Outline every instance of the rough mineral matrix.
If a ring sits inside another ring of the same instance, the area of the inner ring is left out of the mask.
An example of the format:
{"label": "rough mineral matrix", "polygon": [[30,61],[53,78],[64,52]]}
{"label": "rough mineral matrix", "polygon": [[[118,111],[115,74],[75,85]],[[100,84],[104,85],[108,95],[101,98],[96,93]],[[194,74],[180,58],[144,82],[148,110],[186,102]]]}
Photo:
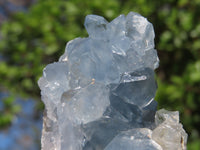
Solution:
{"label": "rough mineral matrix", "polygon": [[154,32],[152,24],[147,21],[147,19],[136,13],[130,12],[127,16],[121,15],[109,23],[102,16],[92,15],[86,16],[84,25],[90,37],[85,38],[77,38],[69,42],[66,47],[65,52],[60,58],[58,62],[47,65],[43,72],[43,76],[39,80],[39,86],[41,90],[42,99],[45,105],[45,109],[43,121],[42,142],[42,149],[45,150],[186,150],[187,135],[179,121],[179,114],[177,111],[173,112],[162,109],[156,112],[157,103],[154,99],[157,87],[154,77],[154,71],[158,66],[159,61],[156,50],[154,48]]}

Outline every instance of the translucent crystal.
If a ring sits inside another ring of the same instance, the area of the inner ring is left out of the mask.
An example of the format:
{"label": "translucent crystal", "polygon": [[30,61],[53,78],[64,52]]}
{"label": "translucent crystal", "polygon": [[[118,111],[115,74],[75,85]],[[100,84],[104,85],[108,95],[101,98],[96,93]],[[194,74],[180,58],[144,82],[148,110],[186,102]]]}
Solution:
{"label": "translucent crystal", "polygon": [[183,128],[182,129],[182,124],[179,123],[179,114],[177,111],[173,112],[168,111],[163,109],[160,109],[162,110],[157,111],[155,116],[156,120],[155,119],[156,125],[157,127],[153,130],[152,137],[152,139],[156,141],[159,145],[161,145],[164,150],[186,150],[187,135]]}
{"label": "translucent crystal", "polygon": [[158,66],[159,61],[156,50],[154,48],[154,32],[152,24],[145,18],[135,12],[130,12],[127,16],[121,15],[109,23],[103,17],[95,15],[87,15],[84,24],[89,36],[86,38],[77,38],[67,43],[65,52],[60,58],[58,62],[47,65],[43,72],[43,76],[40,78],[38,83],[41,90],[42,100],[45,105],[45,110],[43,120],[42,143],[42,150],[152,150],[185,149],[187,135],[179,122],[178,113],[170,112],[162,110],[156,113],[157,102],[154,99],[157,87],[154,77],[154,71]]}
{"label": "translucent crystal", "polygon": [[144,128],[136,128],[138,129],[127,130],[129,131],[124,131],[117,135],[108,145],[105,149],[106,150],[152,150],[162,150],[162,147],[154,141],[152,140],[151,136],[152,132],[150,129]]}

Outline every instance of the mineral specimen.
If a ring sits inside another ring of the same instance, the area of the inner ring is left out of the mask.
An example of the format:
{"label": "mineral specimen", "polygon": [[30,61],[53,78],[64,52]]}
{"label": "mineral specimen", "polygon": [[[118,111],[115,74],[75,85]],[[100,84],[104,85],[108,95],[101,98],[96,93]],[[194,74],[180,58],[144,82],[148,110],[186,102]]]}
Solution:
{"label": "mineral specimen", "polygon": [[136,13],[130,12],[127,16],[121,15],[109,23],[103,17],[95,15],[87,15],[85,21],[85,27],[89,35],[87,38],[77,38],[69,42],[66,47],[65,53],[60,57],[59,61],[52,64],[47,65],[43,72],[43,77],[40,78],[38,83],[41,90],[42,99],[45,105],[45,111],[43,120],[42,145],[42,150],[174,150],[186,150],[187,135],[179,122],[179,116],[178,112],[171,112],[163,110],[156,112],[157,103],[154,99],[157,87],[154,77],[154,71],[158,66],[159,61],[156,50],[154,48],[154,32],[152,24],[147,21],[147,19]]}

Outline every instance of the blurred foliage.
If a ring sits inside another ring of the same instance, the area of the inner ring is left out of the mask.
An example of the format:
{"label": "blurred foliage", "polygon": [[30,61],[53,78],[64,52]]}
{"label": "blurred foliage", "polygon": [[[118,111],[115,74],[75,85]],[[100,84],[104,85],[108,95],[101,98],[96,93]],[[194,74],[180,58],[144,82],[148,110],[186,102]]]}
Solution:
{"label": "blurred foliage", "polygon": [[0,110],[0,127],[8,127],[6,126],[10,125],[16,114],[20,112],[21,106],[17,104],[14,104],[15,97],[13,95],[9,95],[11,96],[2,99],[2,102],[3,108],[4,109]]}
{"label": "blurred foliage", "polygon": [[[83,37],[87,35],[83,25],[86,14],[95,14],[104,16],[109,22],[120,14],[126,14],[130,11],[137,12],[148,18],[149,21],[153,23],[156,34],[156,46],[160,60],[160,66],[157,70],[158,91],[156,98],[159,104],[159,108],[164,107],[170,110],[176,110],[180,111],[181,121],[184,125],[184,127],[189,134],[188,150],[196,150],[200,149],[200,141],[199,137],[200,131],[200,111],[197,106],[200,106],[200,17],[200,0],[137,0],[85,0],[84,1],[78,0],[59,0],[55,1],[51,0],[39,0],[36,4],[31,7],[27,13],[17,13],[11,17],[10,21],[5,22],[1,27],[0,55],[0,80],[1,86],[17,94],[39,98],[39,89],[37,85],[37,81],[42,74],[42,70],[47,64],[58,60],[59,56],[64,52],[66,42],[80,36]],[[13,113],[5,113],[8,115],[0,114],[0,122],[9,122],[12,118]],[[6,106],[5,112],[8,112]]]}

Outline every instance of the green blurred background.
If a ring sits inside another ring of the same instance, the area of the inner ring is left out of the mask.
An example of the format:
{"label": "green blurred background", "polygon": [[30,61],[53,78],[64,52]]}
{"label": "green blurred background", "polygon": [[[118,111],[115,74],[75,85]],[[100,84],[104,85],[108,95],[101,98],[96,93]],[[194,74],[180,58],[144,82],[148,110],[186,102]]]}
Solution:
{"label": "green blurred background", "polygon": [[38,111],[42,110],[44,106],[40,101],[40,92],[37,83],[37,81],[42,74],[42,70],[47,64],[58,60],[59,56],[63,54],[67,41],[71,40],[77,37],[83,37],[88,36],[83,25],[86,14],[95,14],[103,16],[109,21],[122,14],[126,15],[131,11],[137,12],[146,17],[153,24],[156,35],[155,41],[160,61],[160,67],[156,70],[158,86],[156,98],[159,104],[158,108],[165,108],[169,110],[178,110],[185,129],[189,135],[188,144],[188,150],[199,150],[200,148],[200,94],[200,0],[108,0],[39,0],[30,6],[28,10],[10,14],[8,19],[1,23],[0,30],[0,91],[10,91],[11,95],[4,100],[4,110],[0,112],[0,128],[8,127],[11,123],[13,118],[20,110],[20,105],[14,105],[15,96],[31,97],[38,101],[37,107]]}

